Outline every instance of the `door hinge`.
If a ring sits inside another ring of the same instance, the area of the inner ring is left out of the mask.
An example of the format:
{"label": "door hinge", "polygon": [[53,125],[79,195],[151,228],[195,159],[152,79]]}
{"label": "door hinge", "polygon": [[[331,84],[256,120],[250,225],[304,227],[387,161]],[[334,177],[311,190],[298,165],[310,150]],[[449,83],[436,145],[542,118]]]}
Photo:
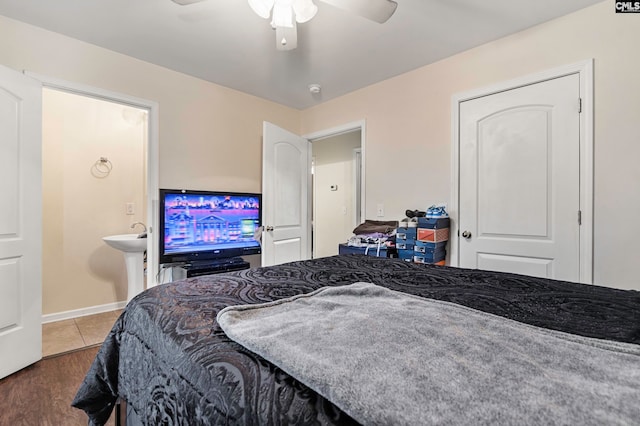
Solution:
{"label": "door hinge", "polygon": [[578,105],[578,112],[581,113],[582,111],[582,100],[583,99],[579,98]]}
{"label": "door hinge", "polygon": [[582,223],[582,213],[580,209],[578,212],[578,225],[581,225]]}

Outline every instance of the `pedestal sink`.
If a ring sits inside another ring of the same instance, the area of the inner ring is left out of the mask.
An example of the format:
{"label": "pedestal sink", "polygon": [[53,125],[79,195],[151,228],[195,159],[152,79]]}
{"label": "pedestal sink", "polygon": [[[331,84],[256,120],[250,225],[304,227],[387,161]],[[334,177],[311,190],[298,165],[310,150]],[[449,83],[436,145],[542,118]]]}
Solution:
{"label": "pedestal sink", "polygon": [[122,234],[103,237],[104,242],[113,248],[122,251],[124,256],[127,274],[128,286],[127,303],[135,296],[144,290],[144,252],[147,247],[147,238],[138,238],[138,234]]}

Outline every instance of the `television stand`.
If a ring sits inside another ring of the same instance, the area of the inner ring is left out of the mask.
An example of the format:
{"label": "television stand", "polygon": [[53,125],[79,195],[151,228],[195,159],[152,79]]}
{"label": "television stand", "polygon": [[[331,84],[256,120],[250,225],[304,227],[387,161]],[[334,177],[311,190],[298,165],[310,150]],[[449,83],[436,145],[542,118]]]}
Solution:
{"label": "television stand", "polygon": [[240,270],[249,269],[250,264],[240,257],[234,257],[236,258],[220,259],[195,262],[183,265],[181,268],[185,270],[187,278],[191,277],[235,271]]}

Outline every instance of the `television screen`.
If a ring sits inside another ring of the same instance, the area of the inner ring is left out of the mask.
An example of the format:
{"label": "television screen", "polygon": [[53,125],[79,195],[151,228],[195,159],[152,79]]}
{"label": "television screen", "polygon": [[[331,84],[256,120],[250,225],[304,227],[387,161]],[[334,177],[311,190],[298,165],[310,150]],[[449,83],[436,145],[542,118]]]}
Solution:
{"label": "television screen", "polygon": [[164,231],[160,244],[160,263],[170,263],[227,258],[260,253],[260,245],[253,235],[261,224],[261,194],[209,191],[169,190],[160,189],[160,224]]}

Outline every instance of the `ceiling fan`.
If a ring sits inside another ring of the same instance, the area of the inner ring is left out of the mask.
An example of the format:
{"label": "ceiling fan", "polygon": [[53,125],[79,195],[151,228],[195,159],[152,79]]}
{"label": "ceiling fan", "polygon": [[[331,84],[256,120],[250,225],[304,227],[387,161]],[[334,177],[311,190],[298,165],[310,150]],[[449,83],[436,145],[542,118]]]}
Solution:
{"label": "ceiling fan", "polygon": [[[266,19],[271,18],[271,24],[276,32],[276,45],[278,50],[291,50],[297,47],[297,23],[305,23],[314,17],[317,11],[317,7],[312,0],[248,0],[249,6],[260,16]],[[392,16],[398,4],[392,0],[318,0],[379,23],[384,23]],[[205,0],[171,0],[180,5],[187,5],[200,2]]]}

